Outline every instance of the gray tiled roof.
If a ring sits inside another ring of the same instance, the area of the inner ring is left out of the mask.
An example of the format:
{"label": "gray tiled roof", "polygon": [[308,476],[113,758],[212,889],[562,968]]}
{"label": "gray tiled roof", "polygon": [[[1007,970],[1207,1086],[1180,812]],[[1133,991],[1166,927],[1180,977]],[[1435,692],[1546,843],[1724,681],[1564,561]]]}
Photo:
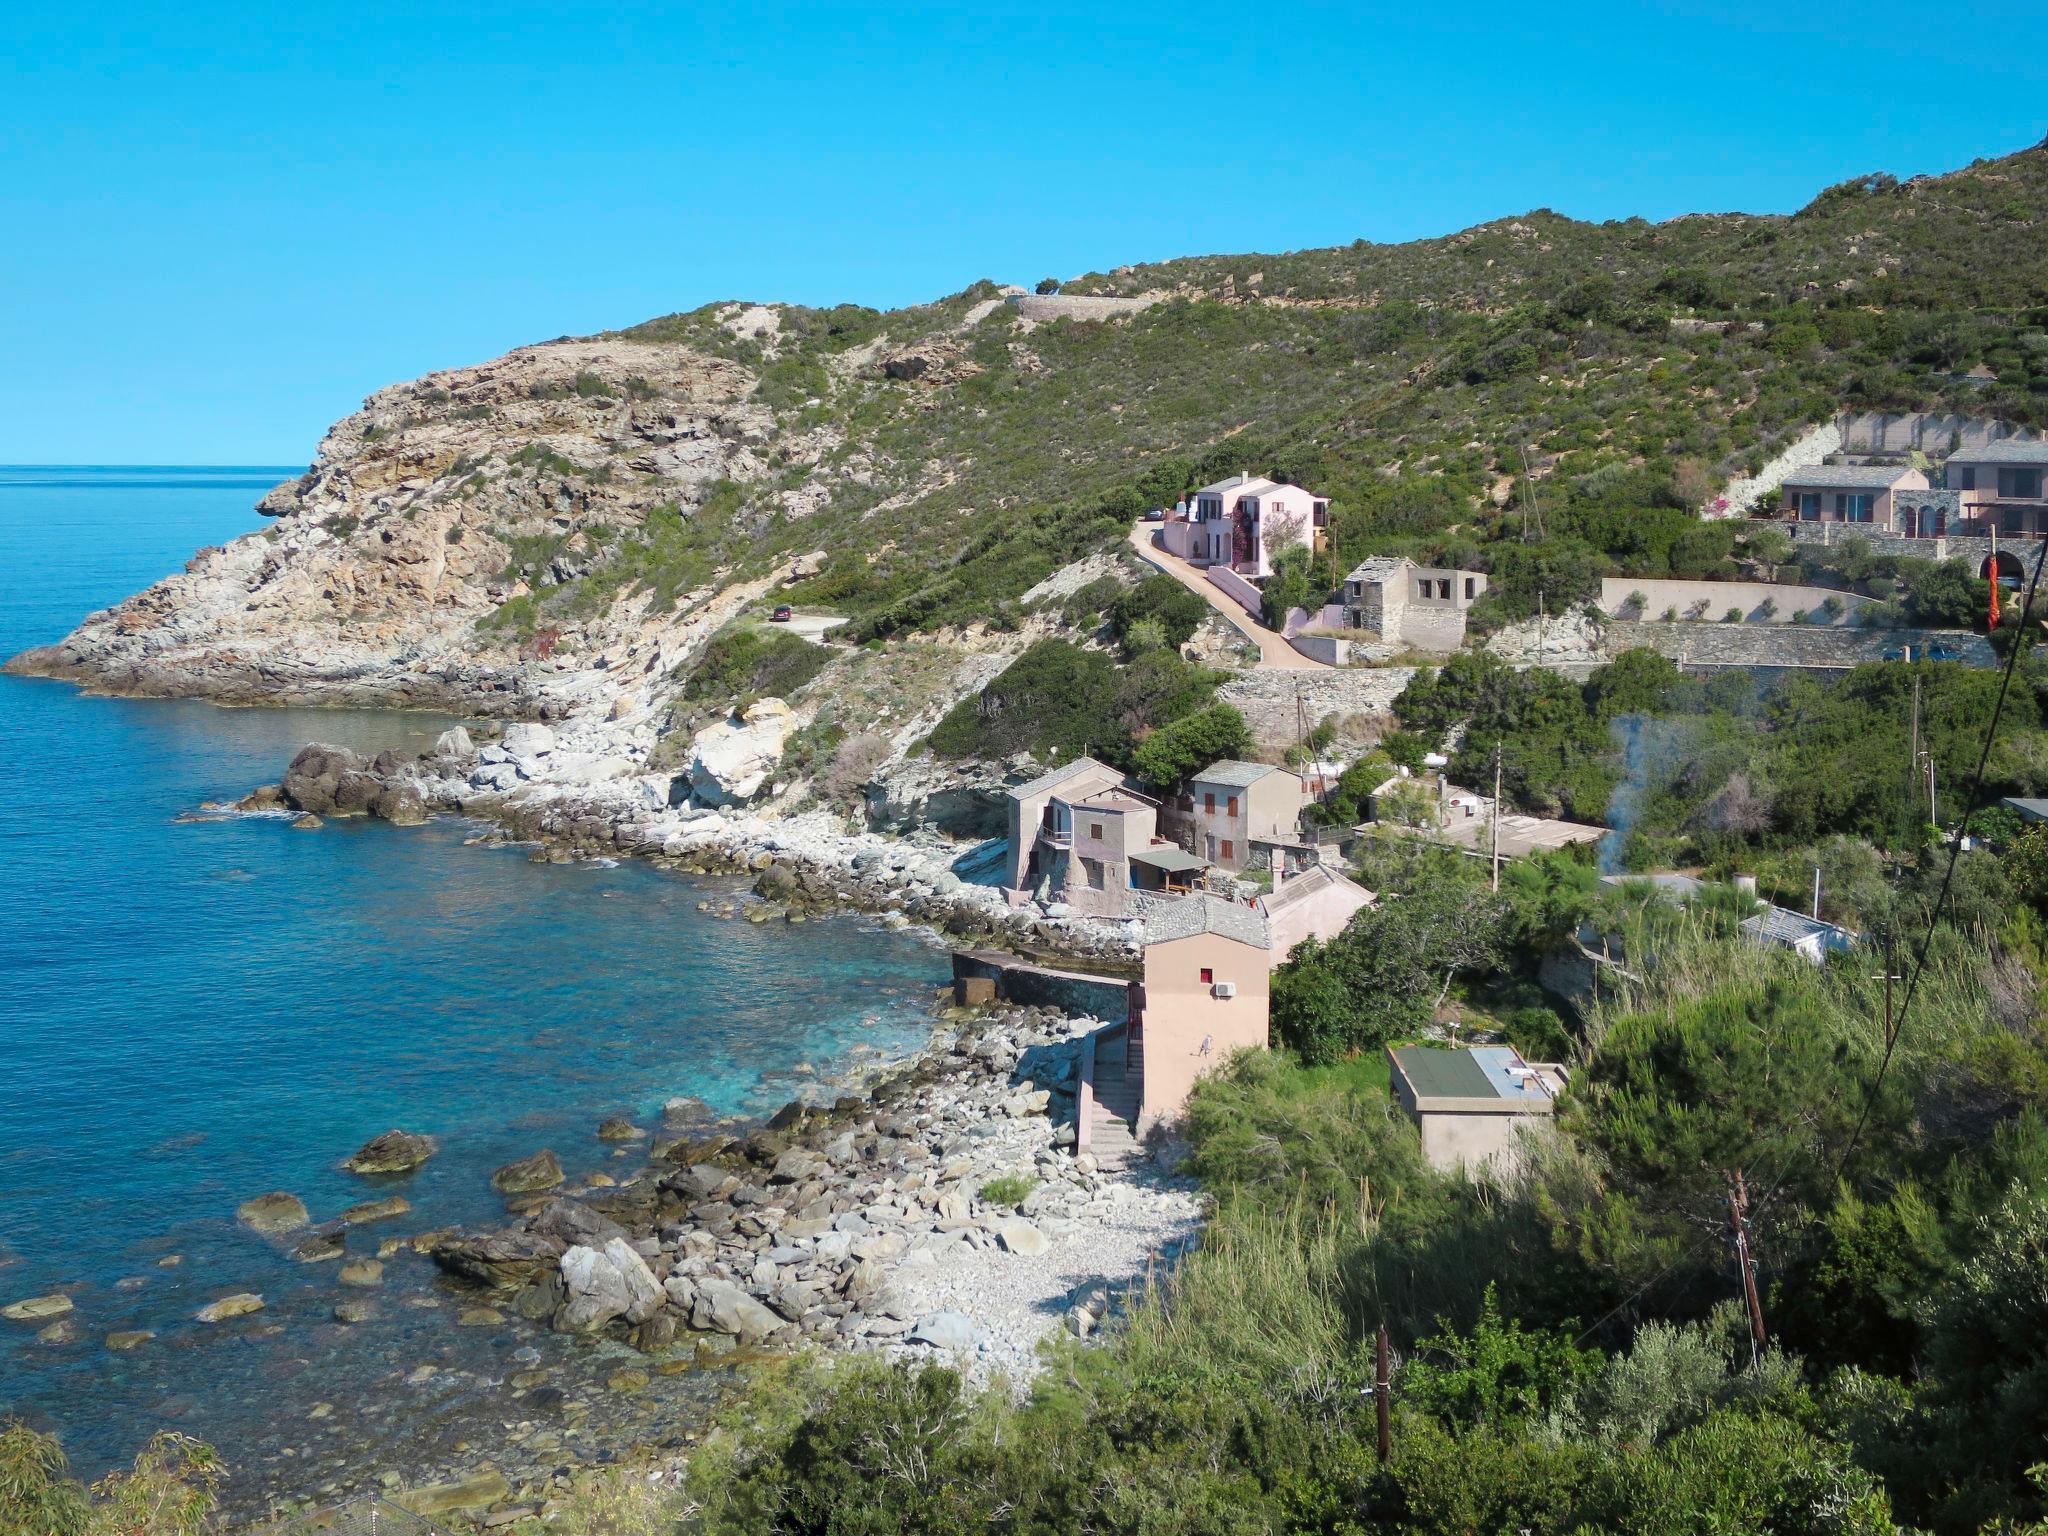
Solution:
{"label": "gray tiled roof", "polygon": [[1109,766],[1085,755],[1025,783],[1012,787],[1008,792],[1011,798],[1020,800],[1055,788],[1088,770],[1107,770]]}
{"label": "gray tiled roof", "polygon": [[1187,896],[1148,915],[1145,920],[1145,944],[1158,944],[1208,933],[1264,949],[1272,947],[1268,920],[1257,910],[1214,895],[1199,893]]}
{"label": "gray tiled roof", "polygon": [[1414,567],[1414,563],[1404,557],[1382,557],[1369,558],[1350,571],[1345,578],[1347,583],[1383,582],[1406,569]]}
{"label": "gray tiled roof", "polygon": [[1281,770],[1268,765],[1235,760],[1221,760],[1192,775],[1192,782],[1243,788]]}
{"label": "gray tiled roof", "polygon": [[1788,487],[1809,487],[1855,489],[1880,489],[1890,487],[1912,470],[1905,466],[1863,465],[1821,465],[1796,469],[1786,475],[1783,484]]}
{"label": "gray tiled roof", "polygon": [[1964,448],[1952,454],[1947,462],[1951,464],[1974,465],[2021,464],[2032,465],[2048,464],[2048,441],[2005,439],[1980,448]]}

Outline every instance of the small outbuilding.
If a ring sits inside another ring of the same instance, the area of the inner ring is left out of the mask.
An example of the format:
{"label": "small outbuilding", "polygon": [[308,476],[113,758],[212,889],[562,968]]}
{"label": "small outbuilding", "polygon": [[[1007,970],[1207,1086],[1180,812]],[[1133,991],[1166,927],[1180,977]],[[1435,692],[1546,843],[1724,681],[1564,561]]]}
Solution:
{"label": "small outbuilding", "polygon": [[1522,1140],[1531,1126],[1548,1122],[1569,1077],[1560,1064],[1526,1062],[1514,1047],[1505,1045],[1457,1048],[1415,1045],[1388,1049],[1392,1086],[1399,1103],[1420,1129],[1424,1156],[1433,1168],[1510,1171],[1519,1161]]}

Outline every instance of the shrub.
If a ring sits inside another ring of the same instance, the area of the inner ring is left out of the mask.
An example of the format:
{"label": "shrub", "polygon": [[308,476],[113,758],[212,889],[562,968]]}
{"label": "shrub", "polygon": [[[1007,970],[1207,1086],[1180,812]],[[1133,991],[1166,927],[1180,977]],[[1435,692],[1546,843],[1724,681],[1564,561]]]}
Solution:
{"label": "shrub", "polygon": [[1132,762],[1140,777],[1160,788],[1176,787],[1196,771],[1219,759],[1244,757],[1253,750],[1253,739],[1243,716],[1230,704],[1218,704],[1160,727],[1138,744]]}
{"label": "shrub", "polygon": [[983,1202],[991,1205],[1012,1208],[1020,1206],[1038,1183],[1035,1179],[1020,1175],[1006,1175],[985,1182],[980,1188],[979,1197]]}
{"label": "shrub", "polygon": [[1041,296],[1058,294],[1062,286],[1060,279],[1052,277],[1041,278],[1036,285],[1035,292]]}
{"label": "shrub", "polygon": [[1743,622],[1744,616],[1743,610],[1738,607],[1730,607],[1723,616],[1723,623],[1735,624]]}
{"label": "shrub", "polygon": [[765,638],[760,630],[743,627],[725,630],[706,645],[682,690],[684,697],[695,700],[734,700],[747,697],[787,696],[817,675],[830,658],[827,650],[790,633],[778,631]]}

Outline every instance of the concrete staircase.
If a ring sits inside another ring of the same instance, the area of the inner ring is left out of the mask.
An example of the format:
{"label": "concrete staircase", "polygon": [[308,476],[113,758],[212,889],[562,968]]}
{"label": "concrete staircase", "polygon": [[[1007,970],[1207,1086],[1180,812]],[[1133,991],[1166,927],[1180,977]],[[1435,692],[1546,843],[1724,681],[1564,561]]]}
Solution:
{"label": "concrete staircase", "polygon": [[1140,1154],[1134,1131],[1142,1096],[1143,1074],[1143,1032],[1126,1027],[1099,1040],[1095,1059],[1094,1092],[1090,1130],[1090,1149],[1100,1167],[1116,1169]]}

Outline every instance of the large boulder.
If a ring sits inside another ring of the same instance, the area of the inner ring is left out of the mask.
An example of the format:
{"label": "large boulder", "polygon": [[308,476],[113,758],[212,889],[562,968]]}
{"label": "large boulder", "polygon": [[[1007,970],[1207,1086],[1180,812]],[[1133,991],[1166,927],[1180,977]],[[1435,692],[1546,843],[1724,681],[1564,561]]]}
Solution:
{"label": "large boulder", "polygon": [[461,1279],[492,1289],[513,1289],[554,1273],[564,1246],[559,1240],[526,1231],[459,1233],[440,1239],[431,1249],[431,1258],[440,1269]]}
{"label": "large boulder", "polygon": [[601,1248],[611,1240],[626,1237],[625,1229],[610,1218],[573,1199],[558,1196],[526,1221],[527,1232],[564,1244]]}
{"label": "large boulder", "polygon": [[785,745],[795,725],[791,709],[781,698],[764,698],[752,704],[741,716],[705,727],[693,740],[690,775],[692,795],[701,804],[724,807],[745,804],[758,796],[768,785],[780,765]]}
{"label": "large boulder", "polygon": [[344,775],[361,772],[362,759],[348,748],[316,743],[303,747],[287,767],[280,789],[286,803],[295,809],[314,814],[329,814],[337,809],[336,795]]}
{"label": "large boulder", "polygon": [[977,1349],[989,1336],[988,1331],[966,1315],[955,1311],[939,1311],[919,1317],[907,1337],[910,1342],[953,1351],[967,1352]]}
{"label": "large boulder", "polygon": [[465,727],[458,725],[442,733],[436,740],[434,751],[436,756],[454,760],[467,760],[475,757],[477,750],[470,735]]}
{"label": "large boulder", "polygon": [[590,1332],[617,1318],[638,1326],[656,1314],[666,1302],[666,1295],[637,1251],[622,1238],[612,1238],[601,1249],[578,1245],[563,1253],[559,1266],[565,1296],[553,1319],[554,1327],[567,1332]]}
{"label": "large boulder", "polygon": [[423,824],[428,818],[426,805],[417,788],[410,782],[396,782],[385,785],[371,801],[368,808],[370,815],[397,825],[409,826]]}
{"label": "large boulder", "polygon": [[434,1154],[437,1146],[431,1137],[394,1129],[374,1137],[345,1162],[344,1168],[361,1175],[383,1175],[407,1172],[420,1166]]}
{"label": "large boulder", "polygon": [[537,1192],[555,1187],[564,1182],[564,1174],[557,1156],[549,1149],[544,1149],[530,1157],[502,1166],[493,1173],[491,1183],[495,1189],[507,1194]]}
{"label": "large boulder", "polygon": [[556,746],[556,735],[550,727],[535,723],[514,723],[505,728],[501,744],[504,751],[515,759],[535,759],[552,753]]}
{"label": "large boulder", "polygon": [[697,1282],[691,1320],[692,1326],[700,1331],[713,1331],[733,1336],[748,1344],[756,1343],[783,1326],[783,1319],[732,1282],[715,1279],[705,1279]]}
{"label": "large boulder", "polygon": [[195,1315],[196,1320],[205,1324],[215,1324],[262,1310],[265,1305],[264,1299],[260,1294],[244,1292],[231,1294],[201,1308]]}

